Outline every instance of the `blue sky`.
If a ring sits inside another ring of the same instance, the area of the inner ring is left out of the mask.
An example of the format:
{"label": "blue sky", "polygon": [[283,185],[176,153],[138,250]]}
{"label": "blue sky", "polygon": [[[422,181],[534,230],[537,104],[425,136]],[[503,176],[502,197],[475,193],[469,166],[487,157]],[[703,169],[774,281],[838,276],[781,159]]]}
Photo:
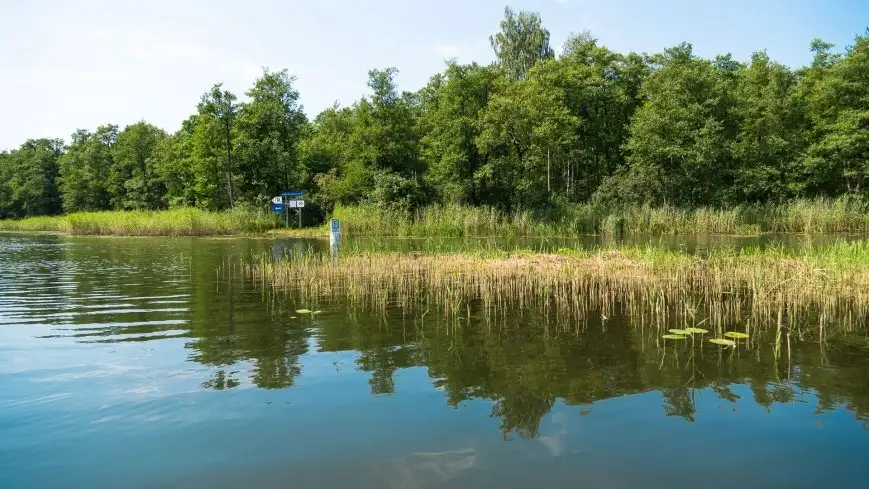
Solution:
{"label": "blue sky", "polygon": [[[68,137],[78,127],[91,129],[108,122],[123,125],[144,119],[173,132],[194,109],[201,94],[213,83],[222,81],[229,89],[242,94],[266,66],[274,70],[286,68],[295,75],[305,109],[310,116],[335,102],[348,105],[365,93],[368,69],[397,66],[401,88],[415,91],[450,58],[484,63],[493,60],[487,37],[497,29],[505,4],[504,0],[381,0],[249,1],[188,0],[132,2],[112,0],[3,0],[0,31],[0,148],[16,147],[26,139],[38,137]],[[726,1],[686,0],[526,0],[510,2],[514,8],[539,11],[558,51],[568,34],[588,29],[607,47],[620,51],[656,52],[685,40],[693,43],[697,53],[707,56],[728,52],[745,61],[754,50],[766,49],[772,58],[793,66],[805,65],[810,59],[808,44],[816,36],[844,47],[869,26],[869,0],[732,0]]]}

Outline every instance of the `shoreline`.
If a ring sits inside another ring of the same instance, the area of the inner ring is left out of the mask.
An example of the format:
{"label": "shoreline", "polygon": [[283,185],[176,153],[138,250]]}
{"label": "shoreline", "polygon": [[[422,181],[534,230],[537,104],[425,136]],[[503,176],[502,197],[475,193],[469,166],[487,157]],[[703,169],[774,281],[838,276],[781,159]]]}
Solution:
{"label": "shoreline", "polygon": [[[830,235],[869,235],[869,204],[845,199],[815,199],[776,204],[763,204],[725,208],[630,207],[605,208],[587,204],[568,205],[540,215],[524,210],[506,212],[492,208],[455,205],[431,205],[412,212],[404,212],[373,206],[336,207],[329,217],[340,219],[343,236],[397,238],[552,238],[659,236],[710,236],[755,237],[771,234],[787,234],[813,236]],[[0,220],[0,232],[51,233],[68,235],[135,236],[259,236],[324,238],[329,236],[327,224],[288,229],[270,212],[264,209],[244,207],[220,211],[210,211],[187,207],[164,210],[91,211],[51,216],[37,216],[14,220]]]}

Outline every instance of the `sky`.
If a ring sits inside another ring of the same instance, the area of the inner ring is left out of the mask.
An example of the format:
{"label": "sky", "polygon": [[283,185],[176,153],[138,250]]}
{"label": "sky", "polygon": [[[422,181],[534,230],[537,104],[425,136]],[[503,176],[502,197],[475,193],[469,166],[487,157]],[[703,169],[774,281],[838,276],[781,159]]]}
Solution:
{"label": "sky", "polygon": [[[444,67],[445,60],[487,63],[494,59],[488,40],[503,16],[505,0],[245,0],[154,0],[134,2],[111,0],[0,0],[0,149],[10,149],[33,137],[69,138],[76,128],[93,129],[108,122],[124,126],[144,119],[173,133],[195,109],[202,93],[218,81],[241,97],[266,66],[272,71],[287,69],[295,76],[303,107],[310,118],[333,104],[350,105],[367,93],[367,71],[393,66],[399,69],[397,80],[401,90],[417,90]],[[589,30],[603,45],[617,51],[657,52],[686,40],[692,43],[697,54],[710,57],[729,52],[738,60],[748,60],[752,52],[765,48],[773,59],[794,67],[810,62],[809,41],[818,36],[842,49],[869,26],[869,0],[648,0],[516,0],[509,3],[515,9],[539,12],[557,53],[569,34]]]}

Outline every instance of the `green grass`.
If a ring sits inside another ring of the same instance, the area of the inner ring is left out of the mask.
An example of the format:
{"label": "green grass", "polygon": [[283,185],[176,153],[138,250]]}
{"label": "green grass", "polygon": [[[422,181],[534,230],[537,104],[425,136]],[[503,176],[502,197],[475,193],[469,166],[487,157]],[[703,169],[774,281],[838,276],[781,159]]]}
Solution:
{"label": "green grass", "polygon": [[798,200],[783,204],[745,205],[724,209],[707,208],[685,209],[670,206],[648,207],[609,208],[591,205],[570,205],[551,211],[545,215],[524,211],[508,213],[485,207],[471,207],[452,205],[427,207],[410,214],[369,206],[337,207],[333,215],[341,220],[345,234],[359,236],[427,236],[450,237],[483,236],[572,236],[592,234],[613,235],[662,235],[671,234],[692,235],[715,234],[752,235],[769,232],[814,234],[833,233],[869,233],[869,205],[860,199],[833,199]]}
{"label": "green grass", "polygon": [[[670,206],[609,208],[592,205],[568,205],[542,213],[523,211],[508,213],[491,208],[450,205],[425,207],[410,214],[371,206],[337,207],[333,214],[342,221],[342,233],[352,236],[440,237],[519,236],[550,237],[588,235],[705,235],[712,234],[755,235],[769,232],[819,234],[830,233],[869,233],[869,203],[859,199],[830,199],[800,200],[782,204],[746,205],[723,209],[708,208],[684,209]],[[186,208],[166,211],[116,211],[75,213],[63,216],[35,217],[18,220],[0,220],[0,231],[43,231],[93,235],[219,235],[269,233],[277,235],[307,237],[328,235],[327,225],[299,230],[282,230],[279,222],[267,211],[240,210],[213,212]]]}
{"label": "green grass", "polygon": [[78,235],[155,236],[185,236],[228,235],[262,233],[276,226],[274,215],[266,211],[258,212],[238,210],[219,212],[212,212],[190,208],[161,211],[121,211],[81,212],[58,216],[45,216],[33,217],[20,220],[0,220],[0,231],[39,232],[57,232]]}

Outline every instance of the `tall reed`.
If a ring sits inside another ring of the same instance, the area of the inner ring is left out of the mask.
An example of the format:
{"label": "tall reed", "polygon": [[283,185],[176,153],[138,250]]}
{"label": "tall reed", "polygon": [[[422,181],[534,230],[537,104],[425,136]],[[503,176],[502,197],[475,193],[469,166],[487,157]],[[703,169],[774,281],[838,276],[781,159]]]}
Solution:
{"label": "tall reed", "polygon": [[370,206],[341,207],[335,208],[334,217],[341,219],[346,233],[352,235],[461,237],[466,236],[573,236],[587,234],[619,235],[624,234],[662,235],[667,234],[755,234],[767,232],[808,233],[869,233],[869,204],[861,199],[840,198],[833,199],[798,200],[780,204],[744,205],[728,208],[701,208],[687,209],[670,206],[607,207],[589,204],[566,205],[541,212],[522,210],[508,213],[491,208],[453,205],[433,205],[410,213]]}
{"label": "tall reed", "polygon": [[81,212],[60,216],[45,216],[28,218],[20,220],[0,220],[0,231],[43,231],[60,232],[79,235],[161,236],[175,236],[226,235],[252,233],[261,233],[275,226],[275,218],[269,213],[265,211],[237,210],[214,212],[191,208],[183,208],[163,211],[123,211]]}
{"label": "tall reed", "polygon": [[848,328],[865,323],[869,307],[869,244],[864,241],[795,250],[777,248],[711,251],[704,257],[651,247],[632,247],[620,249],[569,250],[548,254],[513,252],[448,253],[429,255],[389,253],[362,253],[333,259],[316,254],[298,255],[282,261],[261,257],[244,263],[245,272],[275,290],[299,294],[305,301],[340,296],[361,304],[383,309],[396,305],[407,310],[432,308],[458,316],[471,302],[496,316],[502,310],[533,307],[559,317],[580,319],[590,311],[621,311],[652,319],[660,328],[669,323],[673,316],[686,323],[704,322],[719,332],[738,326],[743,329],[773,326],[782,312],[790,328],[804,333],[823,335],[824,324],[843,324]]}

